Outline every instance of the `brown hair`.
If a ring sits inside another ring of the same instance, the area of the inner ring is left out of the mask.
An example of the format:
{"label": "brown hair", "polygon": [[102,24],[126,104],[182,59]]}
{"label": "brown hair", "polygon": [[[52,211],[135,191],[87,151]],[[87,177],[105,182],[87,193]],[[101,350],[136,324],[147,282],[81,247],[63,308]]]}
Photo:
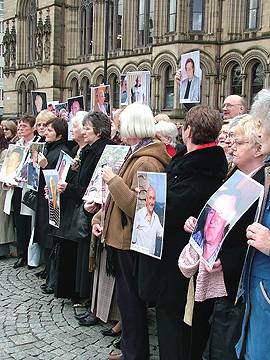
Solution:
{"label": "brown hair", "polygon": [[192,143],[196,145],[206,144],[212,142],[216,140],[218,136],[222,126],[222,120],[218,111],[208,106],[203,106],[199,105],[194,107],[189,110],[186,116],[184,123],[184,129],[185,131],[189,125],[192,130]]}
{"label": "brown hair", "polygon": [[29,124],[32,129],[35,125],[35,121],[36,121],[35,117],[34,117],[31,115],[24,115],[23,117],[19,119],[19,123],[21,123],[21,122]]}
{"label": "brown hair", "polygon": [[62,118],[56,117],[53,118],[47,121],[46,126],[51,125],[51,126],[54,130],[57,136],[61,135],[61,138],[64,142],[67,141],[68,133],[68,125],[66,120]]}

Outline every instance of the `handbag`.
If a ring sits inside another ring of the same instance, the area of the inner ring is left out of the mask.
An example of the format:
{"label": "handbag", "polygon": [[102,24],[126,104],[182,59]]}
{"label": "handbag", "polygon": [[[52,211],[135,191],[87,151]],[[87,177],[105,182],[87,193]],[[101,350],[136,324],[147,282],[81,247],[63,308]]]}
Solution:
{"label": "handbag", "polygon": [[28,251],[28,266],[37,267],[40,265],[40,260],[41,252],[39,244],[33,242],[34,235],[33,231],[29,242]]}
{"label": "handbag", "polygon": [[37,207],[37,192],[36,192],[32,190],[27,190],[29,191],[26,191],[22,199],[22,203],[31,209],[35,211]]}
{"label": "handbag", "polygon": [[66,232],[65,231],[64,237],[69,240],[76,240],[86,238],[90,236],[91,230],[91,221],[90,217],[86,215],[83,208],[84,204],[82,203],[83,204],[78,204],[74,207],[73,214],[69,228]]}

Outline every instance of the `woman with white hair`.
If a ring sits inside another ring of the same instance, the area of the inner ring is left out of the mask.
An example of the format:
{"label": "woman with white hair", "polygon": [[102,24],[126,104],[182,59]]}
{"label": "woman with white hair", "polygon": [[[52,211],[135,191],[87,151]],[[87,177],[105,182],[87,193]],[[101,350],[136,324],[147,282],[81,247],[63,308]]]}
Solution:
{"label": "woman with white hair", "polygon": [[170,157],[172,157],[176,154],[176,150],[175,150],[177,142],[176,139],[178,135],[178,130],[175,124],[173,123],[162,120],[155,124],[156,130],[156,137],[165,144],[167,152]]}
{"label": "woman with white hair", "polygon": [[108,255],[111,259],[115,268],[117,299],[122,322],[122,338],[121,347],[123,359],[149,359],[149,347],[146,311],[146,303],[139,298],[136,272],[134,272],[138,254],[130,250],[132,228],[136,205],[137,171],[161,172],[169,161],[164,145],[154,139],[156,133],[153,115],[149,106],[134,103],[126,107],[120,116],[120,133],[123,140],[131,148],[118,176],[114,174],[110,168],[106,167],[102,170],[103,179],[107,183],[110,194],[106,207],[105,222],[102,229],[101,224],[101,212],[96,213],[92,221],[93,227],[92,231],[95,236],[103,235],[109,251]]}

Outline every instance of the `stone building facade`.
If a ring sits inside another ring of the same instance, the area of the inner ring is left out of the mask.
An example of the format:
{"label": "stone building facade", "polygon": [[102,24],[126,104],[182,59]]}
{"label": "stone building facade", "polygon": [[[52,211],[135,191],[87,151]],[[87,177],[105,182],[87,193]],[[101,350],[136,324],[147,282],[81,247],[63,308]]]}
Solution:
{"label": "stone building facade", "polygon": [[270,87],[270,0],[17,0],[5,1],[5,90],[4,99],[6,116],[16,116],[31,111],[31,90],[36,89],[47,92],[48,99],[62,101],[71,96],[83,94],[88,109],[90,104],[90,86],[103,83],[105,6],[106,1],[110,2],[109,23],[109,35],[108,82],[111,86],[113,105],[117,108],[119,99],[119,80],[120,74],[135,70],[149,70],[151,74],[151,102],[154,113],[165,112],[176,118],[181,112],[177,90],[174,80],[174,75],[178,67],[181,54],[189,51],[200,50],[201,54],[202,82],[202,103],[221,108],[223,100],[228,94],[235,93],[244,96],[249,106],[254,95],[263,87]]}

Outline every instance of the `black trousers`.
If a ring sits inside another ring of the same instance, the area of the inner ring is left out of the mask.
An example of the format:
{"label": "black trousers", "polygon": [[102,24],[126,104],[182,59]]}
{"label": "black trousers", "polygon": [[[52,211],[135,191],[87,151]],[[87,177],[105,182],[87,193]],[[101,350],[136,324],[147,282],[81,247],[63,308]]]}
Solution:
{"label": "black trousers", "polygon": [[173,307],[156,306],[156,313],[158,334],[159,350],[160,360],[188,360],[189,356],[190,336],[191,328],[182,321],[183,314],[181,314],[180,307],[177,309]]}
{"label": "black trousers", "polygon": [[23,259],[27,260],[28,247],[31,234],[31,220],[32,220],[31,216],[21,215],[20,212],[21,206],[22,188],[15,188],[14,191],[12,200],[13,208],[14,225],[16,230],[16,234],[17,252],[18,257],[22,257]]}
{"label": "black trousers", "polygon": [[122,326],[121,348],[123,356],[123,360],[145,360],[149,359],[149,342],[147,322],[147,308],[145,302],[139,298],[138,291],[137,278],[135,274],[136,258],[137,254],[128,250],[116,250],[117,267],[116,272],[116,283],[117,301],[121,316]]}

